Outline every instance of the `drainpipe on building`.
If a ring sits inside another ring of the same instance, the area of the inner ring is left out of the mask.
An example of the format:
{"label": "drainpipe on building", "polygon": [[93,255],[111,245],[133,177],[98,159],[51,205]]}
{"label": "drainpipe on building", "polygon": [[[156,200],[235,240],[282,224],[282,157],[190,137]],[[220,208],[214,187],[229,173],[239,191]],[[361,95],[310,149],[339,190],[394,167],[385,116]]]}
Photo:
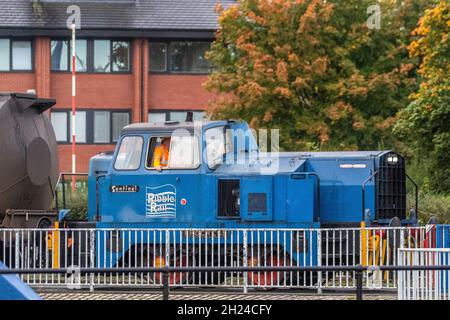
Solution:
{"label": "drainpipe on building", "polygon": [[141,106],[140,115],[140,122],[144,122],[145,116],[144,114],[145,110],[144,101],[144,91],[145,79],[144,81],[145,73],[143,72],[147,72],[143,69],[145,69],[144,56],[144,40],[145,39],[141,38],[141,43],[140,47],[141,55],[141,76],[140,95],[140,108]]}

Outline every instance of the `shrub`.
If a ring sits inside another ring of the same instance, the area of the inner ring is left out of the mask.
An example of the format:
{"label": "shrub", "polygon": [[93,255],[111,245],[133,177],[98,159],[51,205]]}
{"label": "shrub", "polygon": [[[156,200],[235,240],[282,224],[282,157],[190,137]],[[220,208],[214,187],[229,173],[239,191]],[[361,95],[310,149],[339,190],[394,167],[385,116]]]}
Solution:
{"label": "shrub", "polygon": [[62,185],[59,185],[58,190],[58,201],[59,207],[70,210],[69,215],[65,218],[68,220],[76,220],[78,221],[87,219],[87,209],[88,193],[87,180],[81,180],[77,181],[77,185],[75,193],[72,192],[71,185],[70,183],[65,183],[65,192],[66,204],[64,208],[63,199]]}
{"label": "shrub", "polygon": [[[450,195],[435,194],[431,193],[424,192],[419,194],[419,222],[422,224],[426,224],[429,220],[433,216],[437,218],[439,223],[448,224],[450,223]],[[408,208],[414,208],[414,194],[408,194]]]}

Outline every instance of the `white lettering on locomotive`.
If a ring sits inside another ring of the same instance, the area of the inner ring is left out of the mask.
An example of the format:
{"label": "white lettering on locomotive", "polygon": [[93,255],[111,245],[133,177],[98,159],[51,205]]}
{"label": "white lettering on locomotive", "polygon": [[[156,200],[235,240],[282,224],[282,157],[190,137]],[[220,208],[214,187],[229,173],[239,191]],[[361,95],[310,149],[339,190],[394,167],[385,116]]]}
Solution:
{"label": "white lettering on locomotive", "polygon": [[168,217],[172,218],[176,217],[176,188],[172,185],[165,185],[157,187],[146,187],[146,217],[150,218],[161,217],[167,218]]}

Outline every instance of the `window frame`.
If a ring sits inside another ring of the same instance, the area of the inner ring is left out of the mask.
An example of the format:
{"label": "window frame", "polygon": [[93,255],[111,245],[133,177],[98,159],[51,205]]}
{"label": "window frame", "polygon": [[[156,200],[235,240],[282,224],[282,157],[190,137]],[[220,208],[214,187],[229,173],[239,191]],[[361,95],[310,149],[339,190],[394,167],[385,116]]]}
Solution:
{"label": "window frame", "polygon": [[[118,144],[117,151],[114,156],[114,160],[113,167],[114,171],[125,172],[133,172],[138,171],[141,169],[142,165],[142,157],[144,153],[145,144],[145,140],[144,136],[136,134],[128,134],[119,139],[121,144]],[[138,168],[134,169],[117,169],[116,166],[117,157],[119,153],[122,144],[125,139],[126,139],[132,137],[139,137],[142,142],[142,151],[140,157],[139,165]]]}
{"label": "window frame", "polygon": [[[150,47],[152,43],[160,43],[158,44],[165,43],[166,45],[166,53],[165,57],[166,61],[166,71],[150,71],[150,57],[148,57],[149,61],[148,73],[158,75],[158,74],[179,75],[208,75],[212,72],[212,67],[210,66],[210,72],[192,72],[182,71],[178,72],[176,71],[172,71],[172,60],[171,58],[173,50],[173,44],[179,42],[187,42],[206,43],[211,46],[213,40],[209,40],[205,39],[201,40],[197,39],[181,39],[163,40],[151,39],[148,42]],[[150,55],[150,49],[148,51]]]}
{"label": "window frame", "polygon": [[[114,38],[94,37],[83,37],[76,40],[86,40],[86,71],[76,71],[77,73],[88,74],[103,74],[107,75],[114,74],[132,74],[133,70],[133,50],[132,39],[128,38],[120,38],[112,37]],[[105,40],[109,41],[110,53],[110,71],[104,72],[99,71],[95,71],[95,67],[94,63],[95,53],[94,44],[96,40]],[[113,61],[112,57],[113,49],[113,42],[117,42],[127,42],[129,46],[128,47],[128,60],[129,70],[125,71],[113,71]],[[51,69],[51,73],[71,73],[71,55],[72,57],[71,48],[71,39],[63,37],[52,37],[50,40],[50,67],[51,65],[51,41],[68,41],[68,66],[67,70],[55,70]]]}
{"label": "window frame", "polygon": [[[69,139],[69,133],[70,129],[68,130],[69,121],[68,119],[69,115],[68,112],[62,111],[58,111],[56,110],[51,112],[51,118],[52,116],[53,118],[53,114],[64,114],[65,116],[65,131],[65,140],[60,140],[58,141],[56,133],[55,127],[52,123],[52,127],[54,128],[55,137],[57,142],[57,144],[63,144],[68,143]],[[49,120],[52,122],[52,118]]]}
{"label": "window frame", "polygon": [[[92,112],[93,116],[93,129],[92,133],[93,137],[93,143],[96,144],[105,144],[112,141],[112,136],[111,138],[112,130],[112,122],[111,120],[112,114],[113,113],[107,110],[95,110]],[[108,140],[107,142],[103,141],[98,142],[97,140],[96,142],[96,115],[98,115],[99,114],[106,114],[108,118],[108,120],[107,122],[109,126],[107,132],[108,136]]]}
{"label": "window frame", "polygon": [[[193,110],[195,109],[152,109],[148,111],[148,119],[150,119],[150,114],[153,113],[165,113],[166,117],[166,120],[164,121],[172,121],[170,118],[170,113],[173,112],[201,112],[206,114],[206,110],[197,109]],[[153,123],[154,122],[146,121],[149,123]]]}
{"label": "window frame", "polygon": [[[131,114],[131,110],[127,109],[128,110],[109,110],[110,112],[110,140],[111,144],[116,144],[120,139],[120,132],[119,135],[116,141],[114,141],[113,133],[114,133],[113,127],[114,121],[114,114],[127,114],[128,116],[128,124],[129,126],[132,122]],[[100,110],[95,110],[98,111],[102,111]]]}
{"label": "window frame", "polygon": [[[28,37],[23,38],[13,37],[0,37],[0,39],[8,40],[9,42],[9,69],[7,70],[0,70],[0,73],[33,73],[35,70],[35,46],[34,41],[32,38]],[[30,43],[30,49],[31,69],[23,70],[24,69],[21,70],[13,69],[13,45],[12,43],[16,41],[26,41]]]}
{"label": "window frame", "polygon": [[[86,112],[86,142],[76,142],[77,145],[115,145],[120,139],[120,135],[117,140],[118,141],[113,141],[113,114],[118,113],[128,114],[129,124],[133,123],[132,122],[131,113],[131,109],[101,109],[81,108],[77,108],[76,112]],[[110,140],[111,141],[103,143],[98,142],[94,142],[95,134],[95,123],[94,116],[95,112],[110,112],[109,126]],[[71,144],[71,129],[70,125],[71,113],[71,109],[63,108],[65,109],[61,109],[53,109],[50,113],[65,112],[67,115],[67,131],[68,137],[67,141],[57,141],[58,145],[66,145]]]}
{"label": "window frame", "polygon": [[[152,134],[148,137],[147,142],[147,147],[145,159],[145,164],[144,166],[147,171],[153,172],[158,171],[153,167],[149,167],[147,161],[148,163],[148,157],[150,152],[151,140],[156,138],[157,139],[163,137],[168,137],[172,138],[172,136],[173,132],[163,132],[159,133]],[[161,171],[173,170],[175,171],[184,170],[196,170],[200,168],[202,164],[200,139],[199,138],[196,134],[192,132],[192,133],[188,134],[176,135],[179,136],[190,136],[194,137],[197,142],[197,151],[199,154],[199,162],[197,166],[196,167],[186,168],[175,168],[163,167],[162,166]],[[169,150],[169,159],[170,157],[170,151],[172,150]],[[154,149],[152,151],[154,154]],[[153,160],[153,155],[152,158]]]}
{"label": "window frame", "polygon": [[[210,164],[208,156],[208,148],[207,141],[206,137],[207,131],[217,129],[215,130],[222,128],[222,131],[224,139],[223,144],[224,148],[224,152],[221,157],[226,157],[229,153],[233,154],[235,150],[234,139],[233,135],[232,137],[227,137],[227,130],[231,129],[229,125],[224,125],[222,126],[213,127],[207,128],[204,132],[204,143],[205,163],[209,170],[214,170],[214,167],[211,167]],[[230,145],[230,150],[227,151],[227,138],[231,138],[231,141],[228,142],[232,145]],[[226,158],[224,158],[224,161],[226,161]],[[215,159],[210,159],[213,160]],[[224,164],[226,163],[221,163]]]}
{"label": "window frame", "polygon": [[[149,46],[148,50],[149,54],[148,60],[149,58],[149,68],[148,72],[151,73],[156,73],[156,74],[160,73],[162,74],[167,73],[169,72],[168,63],[168,52],[169,50],[167,41],[149,41],[148,46]],[[152,63],[151,62],[151,52],[150,48],[152,44],[163,44],[165,47],[165,53],[164,57],[165,61],[165,70],[151,70]]]}

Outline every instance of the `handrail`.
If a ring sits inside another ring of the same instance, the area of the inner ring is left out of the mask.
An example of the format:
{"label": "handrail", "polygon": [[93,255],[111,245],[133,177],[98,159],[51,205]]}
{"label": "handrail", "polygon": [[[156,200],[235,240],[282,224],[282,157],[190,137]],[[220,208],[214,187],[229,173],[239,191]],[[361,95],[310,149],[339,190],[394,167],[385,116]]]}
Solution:
{"label": "handrail", "polygon": [[142,268],[78,268],[34,269],[0,269],[0,274],[81,274],[98,274],[107,273],[111,274],[130,273],[149,273],[153,272],[162,273],[163,287],[163,300],[168,300],[170,292],[169,274],[177,272],[179,273],[192,272],[302,272],[326,272],[328,271],[355,272],[356,286],[356,300],[363,300],[363,272],[368,271],[373,271],[375,268],[381,271],[433,271],[450,270],[450,265],[406,266],[381,265],[376,267],[372,266],[355,265],[357,266],[285,266],[231,267],[170,267],[170,266]]}
{"label": "handrail", "polygon": [[364,181],[362,185],[362,220],[360,221],[365,221],[365,188],[366,184],[374,178],[378,173],[378,171],[376,171],[365,180]]}
{"label": "handrail", "polygon": [[405,174],[409,181],[414,184],[415,190],[415,210],[416,218],[418,219],[419,212],[418,211],[418,186],[416,182],[405,172]]}
{"label": "handrail", "polygon": [[311,177],[311,175],[316,177],[318,183],[317,188],[318,205],[318,210],[320,213],[320,178],[318,174],[314,172],[307,173],[309,177],[310,175]]}

